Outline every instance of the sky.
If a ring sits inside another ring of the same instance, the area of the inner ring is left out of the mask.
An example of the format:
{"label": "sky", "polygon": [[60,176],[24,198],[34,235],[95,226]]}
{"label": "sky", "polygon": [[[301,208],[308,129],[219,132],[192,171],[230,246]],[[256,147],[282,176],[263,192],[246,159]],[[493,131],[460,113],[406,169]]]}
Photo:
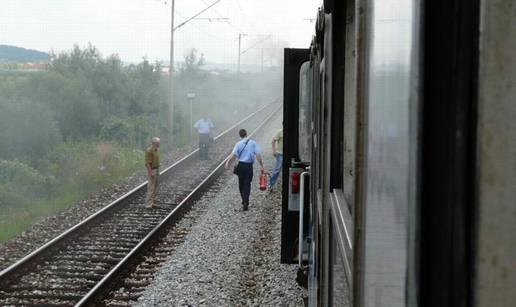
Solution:
{"label": "sky", "polygon": [[[0,43],[48,52],[52,50],[58,52],[71,49],[75,43],[85,47],[90,41],[105,56],[117,53],[124,62],[140,62],[144,56],[150,60],[161,60],[168,62],[170,42],[170,0],[0,0]],[[242,33],[242,51],[248,50],[241,57],[242,64],[261,64],[263,54],[275,47],[287,45],[291,47],[305,48],[309,46],[315,24],[308,19],[315,18],[321,0],[222,0],[198,17],[204,19],[194,19],[175,31],[175,46],[176,62],[182,60],[184,53],[191,48],[196,48],[205,56],[207,63],[236,64],[238,52],[238,36]],[[175,0],[175,25],[179,24],[217,0]],[[214,21],[205,18],[228,18],[228,20]]]}

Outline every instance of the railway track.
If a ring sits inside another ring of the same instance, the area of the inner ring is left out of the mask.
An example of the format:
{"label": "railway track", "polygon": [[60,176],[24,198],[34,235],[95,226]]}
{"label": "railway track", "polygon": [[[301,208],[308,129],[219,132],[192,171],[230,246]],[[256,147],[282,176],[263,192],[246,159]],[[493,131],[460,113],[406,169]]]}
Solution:
{"label": "railway track", "polygon": [[160,185],[157,200],[158,208],[149,210],[144,207],[144,201],[146,182],[142,184],[9,267],[0,273],[0,306],[89,306],[95,304],[116,282],[118,278],[141,260],[141,254],[162,236],[165,230],[178,221],[188,211],[189,206],[214,179],[222,169],[224,160],[236,138],[236,130],[245,123],[246,127],[262,127],[278,109],[278,104],[269,104],[217,136],[210,150],[211,160],[197,160],[197,150],[164,170],[160,176]]}
{"label": "railway track", "polygon": [[140,260],[136,262],[131,268],[122,274],[120,274],[116,283],[96,304],[97,306],[118,307],[124,307],[133,306],[149,284],[153,281],[154,275],[176,250],[177,247],[183,243],[185,238],[197,221],[204,213],[207,209],[209,200],[215,198],[223,182],[221,182],[219,177],[207,190],[203,192],[202,198],[204,202],[195,202],[195,206],[189,209],[187,213],[182,216],[180,221],[169,228],[164,236],[160,238],[146,251],[140,255]]}

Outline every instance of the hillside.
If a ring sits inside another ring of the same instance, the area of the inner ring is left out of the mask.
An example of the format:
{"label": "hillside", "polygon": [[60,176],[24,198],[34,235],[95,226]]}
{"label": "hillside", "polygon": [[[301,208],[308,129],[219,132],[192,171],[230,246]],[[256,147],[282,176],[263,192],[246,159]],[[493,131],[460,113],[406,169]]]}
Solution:
{"label": "hillside", "polygon": [[18,47],[6,45],[0,45],[0,60],[6,60],[20,62],[28,62],[46,60],[50,57],[47,53],[29,49]]}

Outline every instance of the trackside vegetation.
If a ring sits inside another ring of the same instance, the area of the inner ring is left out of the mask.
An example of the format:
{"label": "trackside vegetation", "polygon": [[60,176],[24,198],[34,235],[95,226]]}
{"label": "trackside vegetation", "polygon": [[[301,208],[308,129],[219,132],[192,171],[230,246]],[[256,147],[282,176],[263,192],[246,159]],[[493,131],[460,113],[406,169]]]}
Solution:
{"label": "trackside vegetation", "polygon": [[[126,64],[116,55],[103,57],[93,45],[82,48],[75,46],[72,50],[58,54],[51,54],[47,67],[44,71],[29,73],[5,70],[0,75],[0,243],[19,234],[40,219],[68,207],[90,194],[123,179],[143,167],[143,151],[153,135],[161,136],[163,140],[162,148],[164,152],[173,148],[166,142],[169,93],[169,78],[163,71],[160,62],[151,62],[145,59],[136,64]],[[259,73],[238,75],[230,71],[202,69],[206,60],[194,48],[185,53],[185,61],[176,68],[176,112],[174,120],[176,146],[185,146],[196,140],[189,140],[190,107],[194,118],[208,114],[219,128],[227,126],[240,116],[277,97],[281,76],[278,68]],[[195,93],[194,100],[186,98],[188,93]]]}

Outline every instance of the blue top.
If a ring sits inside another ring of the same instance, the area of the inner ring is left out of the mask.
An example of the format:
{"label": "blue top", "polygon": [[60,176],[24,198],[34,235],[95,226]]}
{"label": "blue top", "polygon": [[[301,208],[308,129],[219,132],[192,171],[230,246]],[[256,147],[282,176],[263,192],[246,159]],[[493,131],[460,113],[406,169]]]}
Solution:
{"label": "blue top", "polygon": [[203,134],[210,133],[210,129],[214,127],[212,121],[209,119],[200,118],[194,125],[194,127],[199,131],[197,132]]}
{"label": "blue top", "polygon": [[261,154],[261,148],[254,140],[250,139],[246,147],[245,144],[248,139],[249,138],[243,138],[242,140],[236,143],[232,152],[233,155],[237,157],[240,162],[253,163],[254,163],[256,154]]}

